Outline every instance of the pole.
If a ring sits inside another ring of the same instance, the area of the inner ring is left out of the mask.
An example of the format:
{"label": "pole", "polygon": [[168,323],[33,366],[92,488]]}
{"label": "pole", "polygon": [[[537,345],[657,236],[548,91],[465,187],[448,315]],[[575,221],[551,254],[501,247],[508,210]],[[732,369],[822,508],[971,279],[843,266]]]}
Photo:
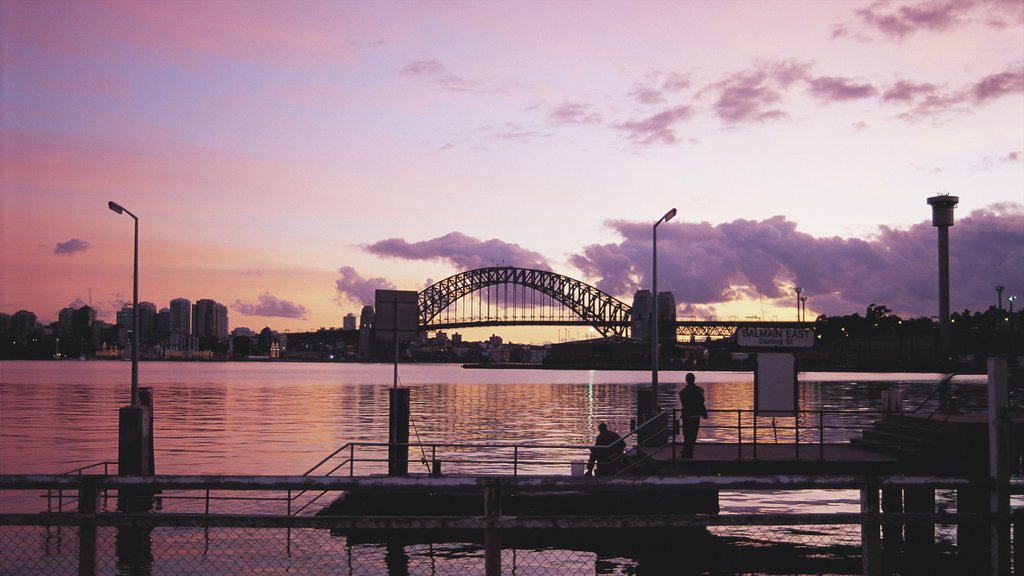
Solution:
{"label": "pole", "polygon": [[138,218],[129,212],[134,221],[134,258],[133,281],[133,323],[131,385],[131,406],[139,406],[138,375],[139,347],[140,345],[138,297],[138,229],[139,223]]}
{"label": "pole", "polygon": [[672,208],[661,217],[654,225],[652,229],[652,296],[653,300],[652,309],[652,340],[651,379],[652,407],[655,413],[659,412],[658,393],[658,303],[657,278],[657,228],[661,223],[671,220],[677,213],[676,208]]}
{"label": "pole", "polygon": [[657,411],[658,405],[658,368],[659,364],[658,351],[658,307],[657,284],[657,228],[661,221],[660,219],[653,227],[652,240],[652,296],[653,300],[652,307],[652,318],[651,322],[652,330],[652,372],[651,377],[652,387],[652,400],[654,411]]}
{"label": "pole", "polygon": [[939,276],[939,317],[939,362],[945,362],[951,358],[950,339],[950,322],[949,265],[949,250],[948,227],[941,225],[938,229]]}

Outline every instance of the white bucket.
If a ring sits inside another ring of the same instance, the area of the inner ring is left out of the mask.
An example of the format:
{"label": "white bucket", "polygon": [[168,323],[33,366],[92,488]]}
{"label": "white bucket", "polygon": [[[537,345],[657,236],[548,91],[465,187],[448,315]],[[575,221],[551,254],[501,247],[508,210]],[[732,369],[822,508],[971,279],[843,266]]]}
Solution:
{"label": "white bucket", "polygon": [[584,462],[580,461],[574,461],[570,463],[570,470],[571,476],[584,476]]}

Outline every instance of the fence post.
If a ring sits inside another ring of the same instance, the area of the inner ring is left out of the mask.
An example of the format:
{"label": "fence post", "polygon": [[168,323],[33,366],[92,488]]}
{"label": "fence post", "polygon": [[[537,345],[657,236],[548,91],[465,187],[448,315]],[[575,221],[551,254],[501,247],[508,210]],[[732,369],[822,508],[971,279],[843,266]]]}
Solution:
{"label": "fence post", "polygon": [[82,518],[79,527],[79,576],[95,576],[97,530],[95,517],[98,507],[99,494],[96,479],[91,477],[83,477],[79,490],[79,502],[78,511]]}
{"label": "fence post", "polygon": [[485,576],[500,576],[502,565],[501,558],[502,546],[500,529],[493,526],[494,522],[501,514],[501,496],[499,483],[495,480],[489,480],[485,486],[484,491],[484,513],[487,524],[485,530]]}
{"label": "fence post", "polygon": [[1006,358],[997,357],[988,359],[988,420],[990,487],[990,511],[992,515],[990,526],[990,568],[993,575],[1008,574],[1010,568],[1009,555],[1010,548],[1009,525],[1003,520],[1010,511],[1009,498],[1009,437],[1006,417],[1009,402]]}
{"label": "fence post", "polygon": [[862,518],[861,527],[862,553],[862,566],[864,575],[877,575],[882,574],[880,529],[878,521],[879,505],[879,488],[877,482],[873,479],[867,479],[861,489],[860,505]]}

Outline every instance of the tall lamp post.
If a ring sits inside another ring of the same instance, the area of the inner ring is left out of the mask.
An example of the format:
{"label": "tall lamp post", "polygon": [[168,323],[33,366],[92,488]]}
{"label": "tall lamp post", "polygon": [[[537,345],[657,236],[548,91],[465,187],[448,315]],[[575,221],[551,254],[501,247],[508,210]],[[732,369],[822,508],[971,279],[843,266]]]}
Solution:
{"label": "tall lamp post", "polygon": [[1005,287],[1001,285],[996,285],[995,289],[998,295],[998,310],[1002,310],[1002,295]]}
{"label": "tall lamp post", "polygon": [[134,220],[134,257],[133,280],[133,326],[132,349],[131,388],[131,406],[139,406],[138,377],[139,335],[138,292],[138,217],[115,202],[109,200],[108,205],[109,209],[119,214],[125,213]]}
{"label": "tall lamp post", "polygon": [[800,296],[799,300],[800,300],[802,309],[801,316],[801,321],[806,321],[806,302],[808,298],[807,296]]}
{"label": "tall lamp post", "polygon": [[655,409],[658,409],[658,338],[659,334],[658,325],[658,302],[657,279],[657,228],[662,222],[666,222],[670,220],[678,213],[675,207],[667,212],[653,225],[652,231],[652,295],[653,299],[652,314],[652,372],[651,379],[652,401]]}
{"label": "tall lamp post", "polygon": [[803,288],[799,286],[795,288],[797,309],[797,321],[799,322],[801,319],[800,315],[801,305],[801,297],[804,290]]}
{"label": "tall lamp post", "polygon": [[1009,312],[1012,316],[1013,313],[1014,303],[1016,301],[1017,297],[1016,295],[1012,295],[1007,298],[1007,300],[1009,304]]}

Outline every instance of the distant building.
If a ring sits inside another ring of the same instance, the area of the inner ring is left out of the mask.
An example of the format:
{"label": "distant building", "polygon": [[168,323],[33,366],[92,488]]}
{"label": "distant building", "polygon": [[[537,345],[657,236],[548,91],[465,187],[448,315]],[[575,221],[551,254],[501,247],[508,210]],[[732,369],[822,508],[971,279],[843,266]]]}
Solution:
{"label": "distant building", "polygon": [[192,304],[190,300],[183,298],[177,298],[170,301],[170,323],[169,332],[185,335],[191,334],[191,316]]}
{"label": "distant building", "polygon": [[343,322],[343,330],[357,330],[357,320],[355,315],[351,313],[344,315]]}
{"label": "distant building", "polygon": [[362,308],[360,316],[359,328],[372,328],[374,324],[374,310],[373,306],[367,305]]}
{"label": "distant building", "polygon": [[38,325],[38,320],[36,314],[32,312],[24,310],[19,310],[10,317],[8,333],[19,335],[23,334],[27,331],[36,329]]}
{"label": "distant building", "polygon": [[156,322],[157,310],[155,304],[150,302],[138,302],[139,316],[139,341],[144,344],[151,342],[156,331]]}
{"label": "distant building", "polygon": [[167,334],[171,332],[171,314],[169,308],[163,308],[156,314],[155,323],[155,329],[156,333],[160,334],[162,338],[165,338]]}
{"label": "distant building", "polygon": [[228,316],[226,307],[211,299],[200,299],[192,307],[192,335],[202,339],[212,339],[218,341],[225,341],[228,336]]}
{"label": "distant building", "polygon": [[73,332],[73,320],[75,308],[71,307],[67,307],[60,310],[58,314],[58,330],[57,332],[58,336],[63,337],[70,336]]}

